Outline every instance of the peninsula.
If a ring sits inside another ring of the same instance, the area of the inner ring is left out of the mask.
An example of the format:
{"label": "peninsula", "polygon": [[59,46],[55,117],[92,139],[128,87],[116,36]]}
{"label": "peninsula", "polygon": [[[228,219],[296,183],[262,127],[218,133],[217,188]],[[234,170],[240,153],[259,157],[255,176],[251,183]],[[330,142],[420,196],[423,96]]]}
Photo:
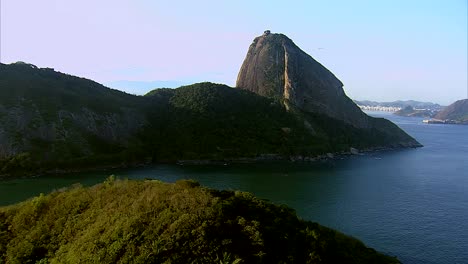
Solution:
{"label": "peninsula", "polygon": [[457,101],[450,105],[445,108],[436,115],[432,118],[434,119],[424,120],[425,123],[434,124],[463,124],[468,125],[468,99],[463,99]]}
{"label": "peninsula", "polygon": [[422,146],[417,141],[388,120],[366,116],[346,95],[339,80],[328,70],[299,48],[286,35],[266,33],[254,40],[239,73],[236,88],[214,83],[200,83],[173,89],[157,89],[144,96],[136,96],[113,90],[93,81],[61,73],[49,68],[40,68],[26,63],[0,64],[0,122],[5,125],[0,126],[0,175],[64,171],[121,166],[130,166],[144,163],[175,162],[179,160],[218,160],[225,161],[269,159],[312,160],[318,156],[330,153],[348,153],[352,151]]}

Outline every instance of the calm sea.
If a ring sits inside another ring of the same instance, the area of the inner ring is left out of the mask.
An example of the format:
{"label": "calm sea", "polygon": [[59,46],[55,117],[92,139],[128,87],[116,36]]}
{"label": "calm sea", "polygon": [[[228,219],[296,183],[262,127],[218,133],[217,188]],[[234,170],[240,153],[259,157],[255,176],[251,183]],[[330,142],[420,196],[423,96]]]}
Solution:
{"label": "calm sea", "polygon": [[295,208],[299,216],[305,219],[315,221],[358,238],[368,245],[382,252],[396,256],[404,263],[468,263],[468,126],[423,124],[420,118],[397,117],[387,113],[372,112],[368,114],[387,118],[394,122],[423,144],[424,148],[375,153],[324,162],[307,164],[276,163],[241,165],[213,166],[164,166],[108,172],[99,172],[17,179],[0,182],[0,205],[11,204],[41,193],[45,193],[77,182],[88,185],[103,181],[110,173],[129,178],[154,178],[170,182],[180,179],[194,179],[209,187],[247,191],[277,203],[283,203]]}

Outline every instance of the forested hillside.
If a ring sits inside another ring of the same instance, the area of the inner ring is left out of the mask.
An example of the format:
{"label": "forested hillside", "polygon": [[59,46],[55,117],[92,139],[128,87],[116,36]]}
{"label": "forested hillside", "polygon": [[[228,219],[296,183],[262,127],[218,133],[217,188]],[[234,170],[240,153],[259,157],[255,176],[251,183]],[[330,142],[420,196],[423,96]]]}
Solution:
{"label": "forested hillside", "polygon": [[286,206],[278,206],[257,198],[247,192],[219,191],[199,187],[198,183],[190,181],[180,181],[174,184],[163,183],[158,181],[119,181],[111,177],[102,184],[87,188],[76,186],[47,195],[42,195],[16,205],[0,208],[0,263],[362,263],[399,263],[396,259],[379,253],[355,239],[315,223],[298,219],[294,211]]}

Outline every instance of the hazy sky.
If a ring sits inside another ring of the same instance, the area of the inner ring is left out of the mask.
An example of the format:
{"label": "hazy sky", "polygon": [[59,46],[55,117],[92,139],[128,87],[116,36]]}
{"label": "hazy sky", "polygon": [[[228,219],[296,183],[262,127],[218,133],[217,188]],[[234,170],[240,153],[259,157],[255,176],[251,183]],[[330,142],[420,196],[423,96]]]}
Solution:
{"label": "hazy sky", "polygon": [[1,59],[4,64],[19,61],[29,62],[41,67],[52,67],[59,71],[92,79],[102,83],[109,83],[117,81],[140,81],[144,82],[165,81],[187,82],[210,81],[225,83],[234,87],[238,71],[253,39],[267,29],[286,34],[302,49],[328,68],[343,82],[346,93],[354,99],[366,99],[384,101],[403,99],[430,101],[447,104],[467,96],[468,77],[467,0],[403,0],[361,1],[357,0],[329,1],[243,1],[217,1],[83,0],[1,0]]}

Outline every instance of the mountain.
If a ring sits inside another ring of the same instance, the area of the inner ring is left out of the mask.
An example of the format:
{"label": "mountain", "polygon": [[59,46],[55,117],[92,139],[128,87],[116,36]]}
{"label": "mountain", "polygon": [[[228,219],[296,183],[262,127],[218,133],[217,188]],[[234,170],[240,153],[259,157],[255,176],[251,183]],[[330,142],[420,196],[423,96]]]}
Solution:
{"label": "mountain", "polygon": [[24,202],[7,207],[0,207],[0,263],[7,263],[365,263],[399,263],[397,259],[379,253],[353,238],[315,223],[299,219],[294,210],[283,205],[279,206],[240,191],[219,191],[200,187],[198,183],[191,181],[180,181],[171,184],[148,180],[142,181],[116,180],[111,177],[102,184],[86,188],[77,186],[36,197]]}
{"label": "mountain", "polygon": [[331,72],[294,44],[292,40],[282,34],[272,34],[267,31],[263,35],[255,38],[249,49],[238,75],[236,87],[254,92],[263,96],[284,100],[286,104],[290,104],[306,112],[323,114],[335,119],[339,120],[360,128],[369,128],[368,118],[344,93],[342,82],[335,77]]}
{"label": "mountain", "polygon": [[48,68],[42,69],[26,63],[15,63],[10,65],[0,64],[0,148],[0,175],[34,173],[51,171],[93,169],[102,167],[134,165],[151,162],[175,162],[179,160],[249,160],[253,161],[273,158],[307,160],[329,153],[347,153],[352,148],[363,150],[421,146],[418,142],[402,131],[394,124],[383,119],[367,118],[367,130],[320,113],[302,112],[286,106],[278,100],[261,96],[246,90],[232,88],[222,84],[200,83],[173,89],[157,89],[144,96],[137,96],[110,89],[90,80],[61,73]]}
{"label": "mountain", "polygon": [[434,117],[435,119],[442,120],[447,120],[454,121],[465,124],[468,124],[468,99],[462,99],[464,100],[459,100],[450,105],[446,107]]}
{"label": "mountain", "polygon": [[377,120],[366,115],[351,99],[347,97],[343,89],[343,84],[327,69],[299,48],[289,38],[282,34],[272,34],[267,30],[263,35],[255,38],[249,49],[238,75],[236,87],[242,89],[251,91],[260,95],[280,101],[293,111],[297,110],[305,116],[316,115],[326,116],[334,120],[338,126],[351,126],[360,134],[364,135],[369,131],[378,131],[382,137],[394,137],[393,142],[398,141],[404,145],[411,146],[419,146],[417,142],[400,129],[387,120]]}

